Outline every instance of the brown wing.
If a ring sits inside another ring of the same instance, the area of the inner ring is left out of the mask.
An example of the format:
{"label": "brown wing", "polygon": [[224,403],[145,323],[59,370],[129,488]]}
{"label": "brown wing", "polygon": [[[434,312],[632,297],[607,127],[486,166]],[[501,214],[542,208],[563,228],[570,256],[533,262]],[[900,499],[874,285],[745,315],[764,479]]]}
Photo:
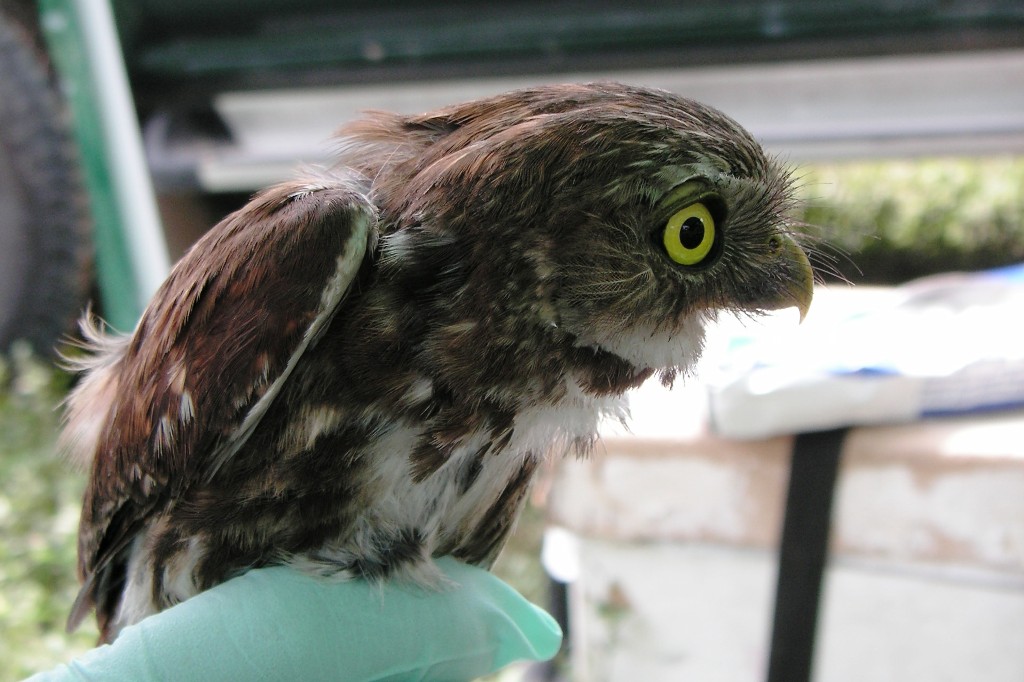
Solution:
{"label": "brown wing", "polygon": [[338,177],[318,177],[308,181],[283,184],[266,191],[216,226],[183,258],[154,297],[129,342],[112,345],[69,401],[69,430],[79,449],[92,449],[91,477],[85,494],[79,533],[79,572],[84,584],[67,623],[74,628],[94,604],[102,624],[119,601],[126,551],[151,514],[176,498],[192,481],[209,477],[244,444],[306,348],[315,342],[337,310],[362,263],[375,228],[375,211],[354,181]]}

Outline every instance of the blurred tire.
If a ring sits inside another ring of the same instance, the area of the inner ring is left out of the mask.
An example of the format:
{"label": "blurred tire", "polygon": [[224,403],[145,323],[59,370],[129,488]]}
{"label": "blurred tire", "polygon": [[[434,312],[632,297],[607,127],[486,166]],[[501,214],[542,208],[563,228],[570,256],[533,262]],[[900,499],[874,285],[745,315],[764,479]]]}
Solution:
{"label": "blurred tire", "polygon": [[6,351],[12,342],[22,338],[30,343],[39,355],[51,355],[56,342],[69,330],[83,303],[91,278],[91,246],[86,200],[66,115],[43,56],[36,47],[32,32],[6,14],[0,13],[0,352]]}

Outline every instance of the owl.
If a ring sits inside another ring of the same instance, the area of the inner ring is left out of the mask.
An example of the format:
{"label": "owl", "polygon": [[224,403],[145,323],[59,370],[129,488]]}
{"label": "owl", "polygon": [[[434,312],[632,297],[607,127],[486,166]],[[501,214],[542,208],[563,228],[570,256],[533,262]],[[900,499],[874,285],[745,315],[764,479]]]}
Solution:
{"label": "owl", "polygon": [[319,576],[433,583],[438,575],[433,558],[447,556],[489,568],[508,538],[538,466],[548,454],[585,453],[595,441],[599,421],[626,418],[624,393],[653,377],[666,382],[692,368],[702,349],[705,324],[724,311],[760,312],[794,305],[805,313],[812,297],[812,268],[786,217],[792,194],[790,175],[740,126],[711,107],[662,91],[614,83],[530,88],[412,116],[376,112],[339,130],[333,163],[262,192],[209,231],[176,265],[130,336],[110,336],[89,320],[82,325],[92,353],[79,363],[85,375],[68,400],[64,441],[71,454],[90,464],[78,539],[81,590],[68,620],[73,628],[94,608],[103,640],[111,641],[122,628],[255,567],[282,563]]}

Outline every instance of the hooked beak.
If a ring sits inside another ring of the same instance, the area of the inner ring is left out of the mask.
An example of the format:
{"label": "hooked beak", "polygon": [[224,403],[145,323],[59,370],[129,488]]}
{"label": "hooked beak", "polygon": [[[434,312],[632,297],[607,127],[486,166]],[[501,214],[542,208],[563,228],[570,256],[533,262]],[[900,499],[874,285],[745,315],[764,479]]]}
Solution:
{"label": "hooked beak", "polygon": [[771,293],[757,304],[762,310],[777,310],[795,306],[800,311],[800,322],[804,320],[811,304],[814,292],[814,279],[812,267],[806,254],[796,241],[787,235],[777,237],[783,241],[777,257],[784,272],[783,279]]}

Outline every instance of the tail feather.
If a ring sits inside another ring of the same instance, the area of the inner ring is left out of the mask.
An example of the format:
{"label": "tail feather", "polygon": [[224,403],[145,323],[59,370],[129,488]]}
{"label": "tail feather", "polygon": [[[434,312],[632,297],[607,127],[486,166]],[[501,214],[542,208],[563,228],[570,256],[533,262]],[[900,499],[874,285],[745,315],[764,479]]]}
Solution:
{"label": "tail feather", "polygon": [[79,357],[63,356],[63,366],[70,371],[85,375],[64,401],[64,426],[58,442],[58,448],[72,463],[85,469],[90,466],[95,456],[103,430],[119,391],[119,371],[120,365],[131,336],[107,334],[103,329],[103,323],[88,311],[79,323],[83,340],[74,345],[87,352]]}

